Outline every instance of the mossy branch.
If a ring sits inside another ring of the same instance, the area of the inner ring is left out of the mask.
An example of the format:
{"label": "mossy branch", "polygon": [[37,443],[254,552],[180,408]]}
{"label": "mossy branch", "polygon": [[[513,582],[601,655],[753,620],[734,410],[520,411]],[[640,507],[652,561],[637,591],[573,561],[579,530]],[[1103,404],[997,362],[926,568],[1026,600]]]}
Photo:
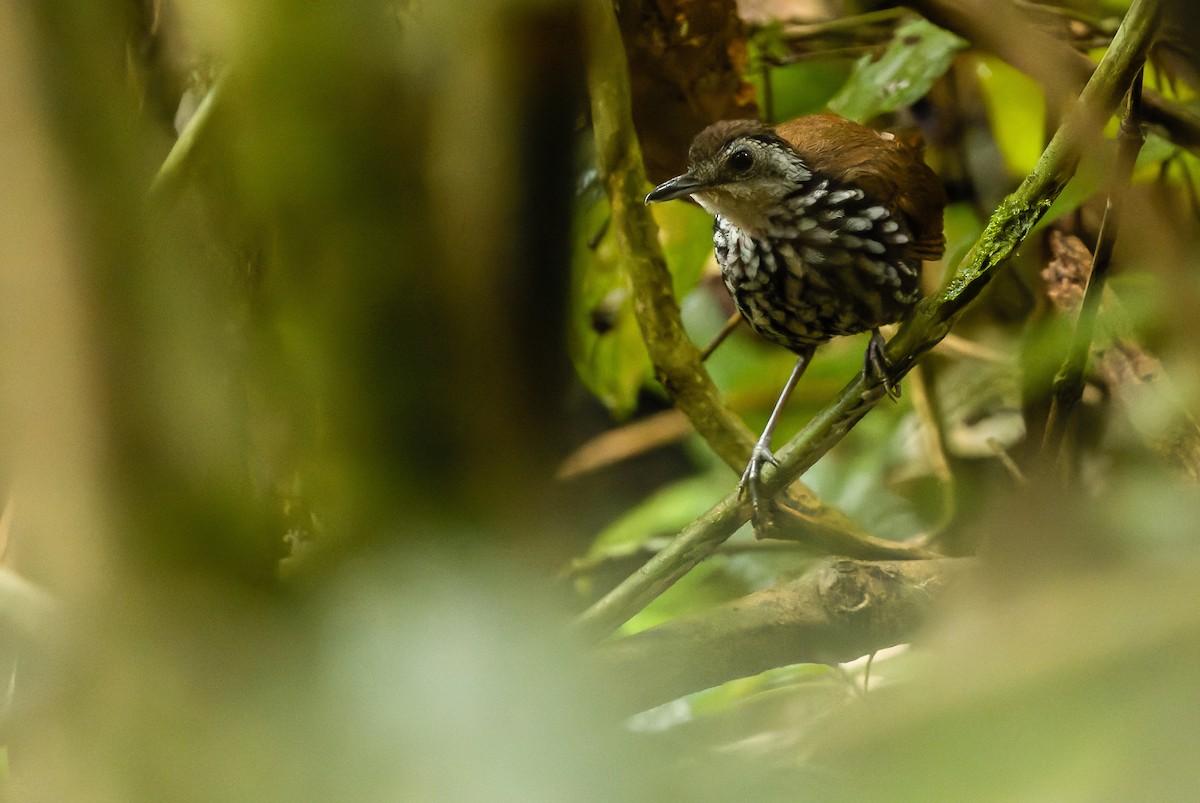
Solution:
{"label": "mossy branch", "polygon": [[[1111,117],[1144,60],[1156,28],[1159,11],[1157,0],[1135,0],[1106,54],[1034,168],[1017,190],[996,209],[982,235],[937,296],[922,302],[890,343],[888,351],[899,377],[908,371],[918,358],[944,338],[957,318],[981,291],[1045,213],[1074,172],[1084,148],[1100,136],[1103,125]],[[694,567],[748,519],[750,507],[735,491],[683,530],[669,545],[577,619],[577,628],[593,637],[604,637]],[[861,373],[776,454],[780,466],[764,474],[765,493],[774,494],[806,471],[855,425],[885,395],[881,384],[866,382]]]}

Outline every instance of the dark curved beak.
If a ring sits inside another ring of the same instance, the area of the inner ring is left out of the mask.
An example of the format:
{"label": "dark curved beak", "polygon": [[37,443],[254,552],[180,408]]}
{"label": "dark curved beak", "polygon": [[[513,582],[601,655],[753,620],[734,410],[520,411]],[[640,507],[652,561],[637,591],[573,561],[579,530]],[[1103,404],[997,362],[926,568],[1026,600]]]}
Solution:
{"label": "dark curved beak", "polygon": [[704,184],[688,172],[669,180],[659,185],[646,196],[645,200],[646,204],[680,198],[689,195],[693,192],[702,188]]}

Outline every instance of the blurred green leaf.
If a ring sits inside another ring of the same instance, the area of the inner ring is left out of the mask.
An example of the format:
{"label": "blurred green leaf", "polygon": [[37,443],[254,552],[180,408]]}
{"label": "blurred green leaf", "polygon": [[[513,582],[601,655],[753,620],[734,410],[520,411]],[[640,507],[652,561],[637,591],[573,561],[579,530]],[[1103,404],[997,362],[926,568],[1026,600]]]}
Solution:
{"label": "blurred green leaf", "polygon": [[682,298],[695,287],[700,278],[705,264],[713,252],[712,236],[713,226],[713,217],[694,203],[656,203],[649,208],[659,228],[659,238],[665,258],[672,275],[674,290],[677,298]]}
{"label": "blurred green leaf", "polygon": [[912,452],[912,417],[908,403],[902,399],[899,404],[880,409],[860,422],[840,447],[806,473],[805,479],[823,500],[837,507],[875,536],[898,539],[910,538],[933,523],[923,520],[913,501],[893,491],[889,486],[889,477],[898,465],[909,465],[915,462]]}
{"label": "blurred green leaf", "polygon": [[627,416],[635,407],[639,390],[653,371],[632,310],[629,280],[622,267],[614,238],[608,229],[610,209],[602,196],[591,204],[578,203],[573,224],[572,289],[568,323],[568,343],[570,356],[582,381],[595,396],[618,417]]}
{"label": "blurred green leaf", "polygon": [[699,564],[620,628],[621,634],[633,634],[682,616],[698,612],[714,605],[743,596],[753,590],[724,570],[725,559],[721,555],[716,555]]}
{"label": "blurred green leaf", "polygon": [[965,255],[983,231],[983,223],[974,205],[970,203],[961,202],[949,204],[946,208],[944,215],[944,225],[946,242],[945,257],[945,265],[950,266],[956,265]]}
{"label": "blurred green leaf", "polygon": [[707,720],[719,725],[718,742],[725,745],[731,738],[746,738],[778,725],[781,712],[780,702],[803,700],[813,703],[814,718],[798,727],[810,727],[821,714],[835,711],[854,697],[847,679],[837,668],[824,664],[809,664],[805,663],[774,668],[753,676],[737,679],[682,697],[683,706],[671,703],[641,713],[630,720],[630,727],[636,731],[659,732]]}
{"label": "blurred green leaf", "polygon": [[706,510],[723,494],[728,492],[732,475],[723,465],[706,473],[690,477],[664,487],[627,511],[596,538],[588,554],[589,558],[614,557],[627,554],[650,538],[666,534],[673,534]]}
{"label": "blurred green leaf", "polygon": [[1138,155],[1134,175],[1134,182],[1152,180],[1159,176],[1164,163],[1173,158],[1182,157],[1187,152],[1165,139],[1153,133],[1148,133],[1145,141]]}
{"label": "blurred green leaf", "polygon": [[968,46],[966,41],[924,20],[915,20],[899,27],[886,52],[877,61],[866,55],[856,63],[850,79],[829,103],[830,109],[852,120],[863,121],[914,103],[926,94],[934,81],[947,71],[955,54]]}
{"label": "blurred green leaf", "polygon": [[[569,320],[569,352],[582,381],[618,417],[628,416],[635,408],[640,388],[653,381],[653,372],[633,310],[630,284],[609,226],[609,207],[603,192],[597,192],[594,182],[584,187],[577,202],[572,237],[573,246],[572,261],[573,287]],[[712,252],[712,218],[700,208],[688,203],[656,204],[651,210],[659,229],[660,240],[677,296],[682,297],[695,287]]]}
{"label": "blurred green leaf", "polygon": [[782,24],[777,21],[773,21],[757,29],[747,41],[749,69],[753,72],[760,69],[775,60],[782,59],[788,55],[788,48],[782,34]]}
{"label": "blurred green leaf", "polygon": [[974,60],[975,72],[992,132],[1010,173],[1014,176],[1024,176],[1032,171],[1045,146],[1046,124],[1044,95],[1039,84],[1033,79],[997,58],[979,54]]}

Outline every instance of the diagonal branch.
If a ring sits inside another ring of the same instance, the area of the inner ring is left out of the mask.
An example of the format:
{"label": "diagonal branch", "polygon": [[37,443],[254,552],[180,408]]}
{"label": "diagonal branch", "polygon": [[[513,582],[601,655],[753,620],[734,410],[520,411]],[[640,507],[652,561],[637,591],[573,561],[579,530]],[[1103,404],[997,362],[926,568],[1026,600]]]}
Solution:
{"label": "diagonal branch", "polygon": [[1068,415],[1083,396],[1084,372],[1091,349],[1096,322],[1116,241],[1120,216],[1120,198],[1129,189],[1138,154],[1145,140],[1141,111],[1141,71],[1139,71],[1129,92],[1129,107],[1119,129],[1116,168],[1092,262],[1090,276],[1076,322],[1075,331],[1067,357],[1054,380],[1051,404],[1042,447],[1050,454],[1059,453],[1063,443]]}
{"label": "diagonal branch", "polygon": [[[937,296],[923,301],[889,344],[889,356],[899,377],[948,333],[956,319],[982,290],[1051,205],[1074,172],[1083,149],[1098,136],[1141,67],[1156,27],[1159,12],[1157,0],[1135,0],[1103,59],[1031,173],[993,215],[982,235]],[[733,492],[683,530],[669,545],[576,620],[576,626],[591,637],[602,637],[621,624],[706,557],[748,519],[750,506]],[[807,470],[852,428],[885,393],[881,385],[866,382],[861,374],[776,454],[780,465],[763,478],[766,494],[774,494]]]}

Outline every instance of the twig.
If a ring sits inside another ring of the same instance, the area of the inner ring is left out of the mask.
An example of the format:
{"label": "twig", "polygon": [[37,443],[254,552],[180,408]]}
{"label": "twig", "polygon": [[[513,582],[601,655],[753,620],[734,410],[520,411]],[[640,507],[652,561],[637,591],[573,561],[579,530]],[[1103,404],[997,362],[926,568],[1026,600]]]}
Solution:
{"label": "twig", "polygon": [[1094,335],[1097,316],[1118,231],[1121,198],[1128,189],[1138,154],[1145,139],[1145,132],[1141,122],[1141,96],[1142,72],[1139,68],[1129,89],[1129,107],[1119,129],[1116,167],[1093,257],[1090,277],[1080,309],[1068,354],[1054,381],[1050,410],[1042,446],[1044,452],[1060,455],[1069,414],[1082,397],[1084,383],[1083,378]]}
{"label": "twig", "polygon": [[[1084,144],[1098,133],[1112,114],[1143,61],[1158,19],[1157,0],[1135,0],[1110,46],[1078,100],[1029,175],[1014,194],[998,207],[987,227],[938,296],[923,301],[888,346],[888,355],[897,379],[907,372],[918,358],[940,341],[1044,214],[1074,172]],[[749,518],[750,506],[735,491],[683,530],[666,548],[575,620],[579,630],[595,638],[605,636],[695,566]],[[780,466],[764,475],[764,493],[770,497],[809,468],[853,427],[885,393],[880,384],[868,384],[860,374],[792,440],[776,453]]]}
{"label": "twig", "polygon": [[928,549],[921,543],[904,542],[881,538],[862,532],[849,535],[834,531],[814,533],[806,524],[802,513],[791,508],[789,500],[785,498],[776,501],[772,513],[770,538],[794,540],[834,555],[863,560],[925,560],[943,557],[938,553]]}
{"label": "twig", "polygon": [[209,129],[212,117],[218,101],[225,91],[225,86],[228,81],[227,74],[223,72],[216,78],[179,135],[156,175],[150,189],[150,197],[161,199],[169,199],[178,194],[190,165],[194,162],[196,149]]}
{"label": "twig", "polygon": [[940,519],[933,529],[933,536],[942,531],[954,518],[956,510],[955,478],[947,456],[940,418],[935,409],[933,395],[930,390],[930,368],[926,365],[913,372],[910,384],[912,389],[911,398],[918,423],[923,450],[933,469],[934,476],[939,482],[942,506]]}
{"label": "twig", "polygon": [[[1106,287],[1097,322],[1104,334],[1092,340],[1090,359],[1094,365],[1094,371],[1114,401],[1124,408],[1130,423],[1152,449],[1192,481],[1200,480],[1200,426],[1172,387],[1160,360],[1135,340],[1132,324],[1124,313],[1111,287]],[[1079,239],[1053,230],[1049,245],[1056,256],[1041,273],[1047,284],[1047,295],[1060,314],[1076,315],[1086,289],[1092,255]],[[1159,413],[1149,419],[1141,412],[1149,408]]]}
{"label": "twig", "polygon": [[[574,559],[557,576],[562,580],[574,580],[604,573],[614,566],[632,561],[643,562],[668,543],[670,537],[653,537],[645,541],[609,550],[602,554],[586,556]],[[812,555],[804,544],[785,540],[731,539],[721,545],[715,554],[726,557],[750,554],[759,556],[766,555]],[[872,557],[866,560],[885,560],[890,558]]]}
{"label": "twig", "polygon": [[[1173,390],[1160,361],[1137,343],[1114,333],[1111,345],[1101,351],[1093,350],[1097,373],[1114,399],[1124,408],[1135,429],[1166,462],[1192,481],[1200,481],[1200,427],[1188,408]],[[1149,427],[1141,412],[1152,405],[1162,411]]]}
{"label": "twig", "polygon": [[1013,359],[1011,355],[955,334],[950,333],[934,348],[939,354],[954,355],[993,364],[1008,365],[1012,363]]}
{"label": "twig", "polygon": [[1120,19],[1112,17],[1102,17],[1075,9],[1024,0],[1012,0],[1013,5],[1032,16],[1038,16],[1057,21],[1073,22],[1085,25],[1093,32],[1110,38],[1117,30]]}
{"label": "twig", "polygon": [[803,22],[785,19],[781,34],[784,39],[813,38],[830,35],[856,35],[864,28],[882,25],[890,26],[898,19],[909,13],[904,7],[898,6],[858,14],[813,22]]}
{"label": "twig", "polygon": [[986,440],[986,445],[990,448],[1000,463],[1008,472],[1016,484],[1023,487],[1028,485],[1028,479],[1008,452],[1003,443],[995,437],[991,437]]}
{"label": "twig", "polygon": [[563,460],[556,472],[556,480],[568,480],[598,470],[683,438],[692,429],[684,416],[678,409],[670,409],[604,432],[586,442]]}
{"label": "twig", "polygon": [[734,331],[738,328],[742,321],[741,313],[735,312],[725,323],[720,330],[700,353],[700,359],[703,361],[707,360],[721,343]]}
{"label": "twig", "polygon": [[876,44],[868,44],[790,53],[785,56],[763,57],[763,64],[773,67],[782,67],[808,60],[820,59],[855,58],[869,54],[882,54],[886,49],[886,43]]}

